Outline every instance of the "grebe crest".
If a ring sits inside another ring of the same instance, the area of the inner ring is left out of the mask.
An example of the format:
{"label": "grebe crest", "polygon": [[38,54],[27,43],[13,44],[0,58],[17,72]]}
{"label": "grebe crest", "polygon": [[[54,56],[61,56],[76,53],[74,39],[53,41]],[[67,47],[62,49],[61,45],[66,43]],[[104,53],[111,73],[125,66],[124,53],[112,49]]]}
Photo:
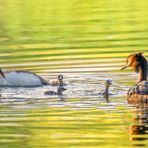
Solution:
{"label": "grebe crest", "polygon": [[134,71],[135,70],[137,72],[139,72],[140,68],[144,68],[143,67],[147,66],[147,61],[143,55],[142,54],[144,53],[139,52],[141,53],[134,53],[129,55],[126,60],[126,66],[123,67],[122,70],[129,67],[132,67]]}

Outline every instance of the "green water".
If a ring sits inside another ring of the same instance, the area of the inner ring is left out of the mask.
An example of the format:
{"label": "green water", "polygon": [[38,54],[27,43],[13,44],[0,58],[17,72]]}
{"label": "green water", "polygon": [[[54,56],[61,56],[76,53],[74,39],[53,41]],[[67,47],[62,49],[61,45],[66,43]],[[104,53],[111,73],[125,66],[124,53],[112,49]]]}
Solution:
{"label": "green water", "polygon": [[[126,93],[128,89],[137,80],[137,75],[130,70],[120,71],[120,68],[124,65],[125,59],[131,52],[142,51],[147,57],[148,33],[148,4],[147,0],[140,1],[138,0],[93,0],[68,0],[32,0],[28,1],[24,0],[0,0],[0,65],[3,70],[26,70],[37,73],[47,80],[55,79],[61,72],[64,76],[64,80],[68,85],[63,97],[52,96],[44,96],[44,91],[51,89],[56,90],[56,88],[49,87],[27,88],[1,88],[0,109],[0,148],[18,148],[51,147],[74,148],[79,147],[83,148],[104,147],[106,148],[141,147],[147,148],[148,138],[147,132],[148,122],[148,112],[147,106],[134,106],[127,103],[126,98]],[[108,100],[97,94],[104,89],[104,81],[107,79],[112,79],[113,83],[110,90],[112,94]]]}

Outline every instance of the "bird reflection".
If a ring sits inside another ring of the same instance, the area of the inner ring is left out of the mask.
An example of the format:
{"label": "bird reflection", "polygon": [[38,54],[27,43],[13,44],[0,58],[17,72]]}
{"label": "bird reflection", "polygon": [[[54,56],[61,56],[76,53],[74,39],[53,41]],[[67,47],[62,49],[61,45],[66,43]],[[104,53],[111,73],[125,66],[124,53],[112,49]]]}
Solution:
{"label": "bird reflection", "polygon": [[107,103],[109,103],[109,94],[104,94],[103,96]]}
{"label": "bird reflection", "polygon": [[[129,126],[129,130],[130,140],[133,141],[141,141],[148,140],[148,137],[147,137],[143,135],[148,135],[148,104],[138,104],[140,105],[135,105],[136,109],[136,112],[134,109],[135,118],[134,116],[132,125]],[[140,144],[136,144],[136,143],[133,145],[144,146],[145,146],[144,143]]]}

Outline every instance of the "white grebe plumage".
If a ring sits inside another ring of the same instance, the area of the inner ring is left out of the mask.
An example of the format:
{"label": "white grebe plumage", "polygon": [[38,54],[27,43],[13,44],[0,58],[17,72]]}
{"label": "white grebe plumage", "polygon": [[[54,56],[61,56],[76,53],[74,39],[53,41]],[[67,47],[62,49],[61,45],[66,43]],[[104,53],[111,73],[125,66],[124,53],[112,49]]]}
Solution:
{"label": "white grebe plumage", "polygon": [[42,78],[40,76],[30,72],[26,71],[10,71],[2,72],[2,70],[0,70],[0,74],[4,77],[0,77],[0,86],[9,87],[33,87],[45,85],[49,85],[49,83]]}

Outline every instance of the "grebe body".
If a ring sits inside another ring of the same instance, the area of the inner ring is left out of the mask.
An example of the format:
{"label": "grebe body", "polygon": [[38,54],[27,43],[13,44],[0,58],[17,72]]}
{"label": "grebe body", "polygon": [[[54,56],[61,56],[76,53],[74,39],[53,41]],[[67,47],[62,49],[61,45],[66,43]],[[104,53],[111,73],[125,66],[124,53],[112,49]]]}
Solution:
{"label": "grebe body", "polygon": [[44,95],[63,95],[63,91],[67,90],[67,89],[61,86],[60,86],[57,88],[57,92],[53,91],[46,91],[45,90]]}
{"label": "grebe body", "polygon": [[44,79],[37,75],[33,73],[25,71],[7,71],[9,72],[4,72],[4,77],[1,76],[0,79],[0,86],[7,87],[35,87],[37,86],[48,85],[48,82],[44,80]]}

